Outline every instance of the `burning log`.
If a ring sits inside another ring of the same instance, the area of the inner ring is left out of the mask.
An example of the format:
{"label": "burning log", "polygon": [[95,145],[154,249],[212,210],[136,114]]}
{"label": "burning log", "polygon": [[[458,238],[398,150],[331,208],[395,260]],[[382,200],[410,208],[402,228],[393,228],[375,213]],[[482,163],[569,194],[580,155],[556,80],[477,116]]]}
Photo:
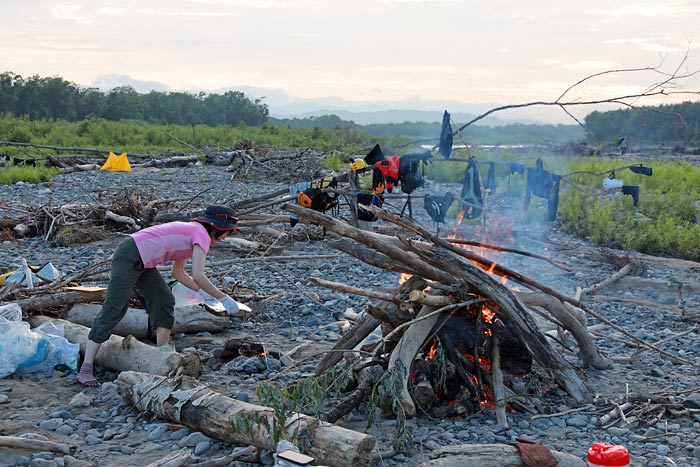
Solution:
{"label": "burning log", "polygon": [[[143,412],[153,413],[162,418],[185,425],[192,429],[228,443],[251,445],[271,451],[275,450],[276,444],[271,427],[275,427],[275,409],[242,402],[215,392],[198,383],[195,379],[187,377],[167,378],[137,372],[127,371],[118,375],[119,390],[124,400]],[[298,414],[284,422],[282,439],[293,440],[300,436],[309,441],[308,453],[320,463],[341,467],[370,465],[371,452],[376,442],[374,437],[323,422],[302,414]]]}
{"label": "burning log", "polygon": [[[157,347],[141,343],[134,336],[121,337],[113,334],[108,340],[102,344],[95,358],[95,364],[120,371],[132,370],[141,371],[158,375],[167,375],[181,370],[183,374],[198,377],[202,374],[203,368],[199,357],[193,354],[183,355],[173,350],[168,346]],[[84,355],[90,329],[86,327],[64,320],[53,320],[62,324],[64,328],[64,336],[70,343],[76,343],[80,345],[80,352]],[[51,319],[43,316],[34,316],[29,319],[31,326],[37,326]]]}

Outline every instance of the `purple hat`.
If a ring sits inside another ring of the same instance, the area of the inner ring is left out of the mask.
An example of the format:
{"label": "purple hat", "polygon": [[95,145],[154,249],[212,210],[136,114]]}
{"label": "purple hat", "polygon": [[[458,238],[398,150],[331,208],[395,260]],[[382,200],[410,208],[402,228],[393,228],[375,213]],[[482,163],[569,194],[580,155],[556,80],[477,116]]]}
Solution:
{"label": "purple hat", "polygon": [[230,207],[215,205],[207,207],[204,216],[195,218],[194,220],[199,222],[208,224],[218,230],[227,231],[241,231],[236,225],[238,221],[238,218],[234,216],[234,212]]}

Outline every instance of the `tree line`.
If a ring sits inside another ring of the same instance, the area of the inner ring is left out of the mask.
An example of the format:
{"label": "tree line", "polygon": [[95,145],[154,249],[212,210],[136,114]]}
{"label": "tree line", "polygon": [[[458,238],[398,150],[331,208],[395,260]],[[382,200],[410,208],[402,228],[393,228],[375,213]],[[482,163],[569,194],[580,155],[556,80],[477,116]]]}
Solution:
{"label": "tree line", "polygon": [[105,92],[93,87],[82,87],[58,77],[41,77],[37,75],[26,78],[12,72],[2,72],[0,76],[0,113],[7,113],[17,116],[25,115],[34,120],[45,119],[63,120],[70,122],[80,121],[92,116],[113,121],[126,119],[141,120],[151,123],[160,124],[194,125],[201,124],[212,126],[225,125],[236,126],[242,124],[253,126],[265,123],[269,114],[268,106],[259,99],[252,99],[238,91],[228,91],[222,94],[152,91],[148,93],[138,93],[132,86],[120,86]]}
{"label": "tree line", "polygon": [[[332,115],[311,118],[276,119],[269,116],[269,107],[260,99],[252,99],[239,91],[228,91],[222,94],[153,91],[139,94],[132,86],[120,86],[105,92],[93,87],[82,87],[58,77],[41,77],[36,75],[25,78],[13,72],[2,72],[0,76],[0,113],[28,117],[33,120],[47,119],[74,122],[96,117],[109,121],[138,120],[156,124],[227,126],[258,126],[266,124],[282,128],[296,128],[351,131],[376,137],[437,138],[440,132],[439,123],[413,122],[359,125]],[[584,129],[573,122],[569,125],[521,124],[499,126],[473,125],[461,132],[460,137],[470,144],[493,144],[542,143],[559,144],[586,138],[594,144],[611,144],[625,136],[636,144],[673,145],[700,144],[700,103],[684,102],[683,103],[650,107],[637,106],[615,111],[595,111],[587,115],[583,122]]]}
{"label": "tree line", "polygon": [[665,146],[696,144],[700,143],[700,103],[692,102],[683,103],[654,106],[636,107],[619,110],[601,112],[595,111],[587,115],[584,122],[586,127],[590,132],[590,138],[599,142],[610,142],[617,141],[624,136],[638,144],[649,144]]}

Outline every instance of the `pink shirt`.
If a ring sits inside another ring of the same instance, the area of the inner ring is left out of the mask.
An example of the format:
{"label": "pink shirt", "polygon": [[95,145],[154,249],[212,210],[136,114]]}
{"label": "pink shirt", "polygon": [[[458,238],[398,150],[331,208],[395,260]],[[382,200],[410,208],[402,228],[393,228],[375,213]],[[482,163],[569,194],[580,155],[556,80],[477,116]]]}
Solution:
{"label": "pink shirt", "polygon": [[131,234],[135,242],[145,268],[154,268],[169,261],[185,260],[192,257],[194,245],[199,245],[207,255],[212,240],[203,225],[197,222],[181,222],[177,221],[153,226]]}

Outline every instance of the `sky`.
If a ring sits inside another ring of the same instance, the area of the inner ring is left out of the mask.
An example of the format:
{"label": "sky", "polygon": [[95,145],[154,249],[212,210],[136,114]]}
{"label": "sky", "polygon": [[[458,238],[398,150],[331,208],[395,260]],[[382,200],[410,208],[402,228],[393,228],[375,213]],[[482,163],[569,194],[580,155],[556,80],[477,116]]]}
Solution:
{"label": "sky", "polygon": [[[320,101],[325,104],[379,110],[390,108],[485,112],[497,106],[556,100],[570,87],[583,80],[563,97],[569,103],[637,94],[668,77],[662,73],[692,73],[700,68],[700,3],[696,0],[657,0],[653,1],[605,0],[229,0],[0,0],[0,70],[26,76],[59,76],[80,86],[107,89],[128,83],[138,90],[222,92],[229,89],[242,90],[253,97],[263,97],[273,115],[294,103]],[[652,105],[699,99],[697,93],[636,100],[635,105]],[[674,91],[700,91],[700,74],[679,80]],[[573,123],[562,109],[546,107],[552,122]],[[575,105],[567,108],[579,116],[604,107]],[[608,71],[656,67],[660,72],[648,71],[603,73]]]}

